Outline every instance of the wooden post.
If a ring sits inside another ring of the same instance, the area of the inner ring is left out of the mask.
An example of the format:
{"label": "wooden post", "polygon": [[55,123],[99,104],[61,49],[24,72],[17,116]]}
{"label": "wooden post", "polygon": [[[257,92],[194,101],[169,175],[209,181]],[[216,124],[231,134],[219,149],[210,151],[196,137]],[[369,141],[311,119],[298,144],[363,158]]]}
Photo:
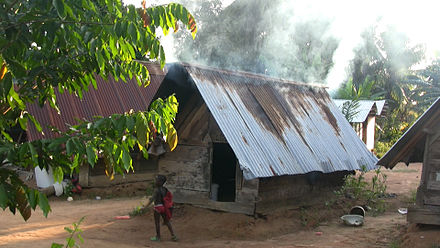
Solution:
{"label": "wooden post", "polygon": [[373,115],[369,115],[367,118],[367,123],[366,130],[365,135],[366,133],[365,142],[368,150],[372,151],[374,149],[375,137],[375,116]]}
{"label": "wooden post", "polygon": [[88,164],[84,164],[80,167],[79,176],[79,182],[82,187],[88,187],[89,185],[89,180],[90,168]]}

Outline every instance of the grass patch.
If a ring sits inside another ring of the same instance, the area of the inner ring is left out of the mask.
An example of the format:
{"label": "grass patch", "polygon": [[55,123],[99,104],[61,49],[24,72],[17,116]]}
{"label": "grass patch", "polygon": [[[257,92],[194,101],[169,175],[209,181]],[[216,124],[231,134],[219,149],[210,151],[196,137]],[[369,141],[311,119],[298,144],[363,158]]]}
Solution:
{"label": "grass patch", "polygon": [[401,246],[400,242],[397,240],[395,240],[391,242],[388,246],[388,248],[400,248]]}

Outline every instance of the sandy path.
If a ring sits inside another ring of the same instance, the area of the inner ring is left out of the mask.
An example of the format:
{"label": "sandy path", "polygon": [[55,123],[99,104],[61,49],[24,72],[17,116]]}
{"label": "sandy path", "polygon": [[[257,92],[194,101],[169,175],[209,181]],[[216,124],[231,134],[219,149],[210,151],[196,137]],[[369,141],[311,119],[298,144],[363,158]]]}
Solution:
{"label": "sandy path", "polygon": [[[367,216],[364,227],[357,228],[345,226],[336,218],[311,230],[307,230],[301,226],[297,216],[293,214],[283,218],[279,216],[265,220],[237,214],[223,213],[187,206],[182,206],[177,209],[173,224],[181,240],[177,243],[168,241],[170,237],[168,231],[163,228],[163,240],[160,244],[149,241],[149,237],[154,235],[154,229],[151,212],[128,220],[114,220],[115,216],[126,215],[143,200],[139,197],[98,200],[83,200],[70,202],[57,200],[51,202],[52,211],[47,219],[43,217],[39,210],[34,213],[28,222],[24,222],[20,216],[14,216],[9,211],[0,212],[0,247],[50,247],[52,242],[64,243],[67,233],[62,229],[86,215],[85,220],[81,226],[85,243],[80,247],[119,247],[123,248],[140,247],[388,247],[406,228],[406,216],[399,215],[396,208],[401,202],[393,203],[386,213],[377,217]],[[398,194],[399,199],[408,196],[417,186],[420,179],[420,164],[408,167],[400,166],[392,171],[387,171],[389,192]]]}

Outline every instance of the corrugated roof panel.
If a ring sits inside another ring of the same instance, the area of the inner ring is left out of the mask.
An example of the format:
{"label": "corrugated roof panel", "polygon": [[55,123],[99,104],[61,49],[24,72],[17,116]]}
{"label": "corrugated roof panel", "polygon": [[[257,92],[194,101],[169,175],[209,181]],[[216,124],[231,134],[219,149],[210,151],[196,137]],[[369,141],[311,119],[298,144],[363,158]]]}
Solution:
{"label": "corrugated roof panel", "polygon": [[276,175],[288,175],[301,174],[313,171],[331,172],[335,171],[360,169],[360,165],[364,165],[369,169],[374,169],[377,159],[365,146],[345,119],[330,98],[324,88],[302,85],[252,74],[217,70],[184,65],[200,92],[208,107],[235,153],[243,170],[246,179],[261,177],[270,177]]}
{"label": "corrugated roof panel", "polygon": [[[139,87],[135,80],[133,78],[132,83],[128,83],[124,85],[123,90],[119,91],[121,92],[122,99],[124,99],[125,109],[132,109],[136,111],[141,111],[139,110],[146,111],[145,106],[148,106],[149,102],[145,99],[144,98],[140,92],[143,88]],[[141,101],[138,100],[141,99]],[[147,89],[150,90],[152,89]]]}
{"label": "corrugated roof panel", "polygon": [[128,112],[130,109],[137,110],[147,110],[148,106],[159,86],[165,76],[165,72],[159,68],[161,66],[151,63],[145,63],[150,72],[151,78],[151,84],[147,87],[139,87],[135,79],[131,79],[125,83],[115,81],[111,76],[107,82],[100,77],[96,77],[98,89],[96,91],[91,84],[88,91],[84,93],[82,99],[65,92],[61,95],[56,89],[57,101],[62,115],[58,115],[56,111],[46,104],[41,108],[36,104],[28,104],[27,109],[40,123],[45,134],[44,136],[35,129],[34,125],[30,124],[27,131],[29,141],[39,139],[56,137],[54,133],[49,130],[48,125],[56,127],[61,130],[66,131],[66,123],[71,124],[76,124],[78,119],[86,119],[91,120],[93,116],[110,116],[111,114]]}
{"label": "corrugated roof panel", "polygon": [[[228,89],[221,87],[220,88],[218,83],[210,81],[203,81],[198,87],[201,92],[209,92],[218,97],[204,97],[205,102],[210,110],[216,118],[217,123],[234,151],[239,159],[241,167],[246,178],[258,176],[252,173],[255,169],[266,170],[265,173],[269,174],[270,172],[265,165],[265,158],[261,155],[263,152],[257,144],[257,141],[253,135],[251,135],[246,124],[243,120],[241,114],[238,112],[228,94]],[[207,96],[207,94],[202,94],[202,96]],[[231,127],[231,122],[235,124]]]}
{"label": "corrugated roof panel", "polygon": [[[351,122],[356,123],[360,123],[365,122],[374,105],[376,108],[376,115],[381,115],[383,109],[385,105],[385,100],[376,100],[378,101],[370,100],[359,100],[358,103],[359,105],[356,110],[359,112],[355,115],[354,115]],[[345,102],[349,102],[352,100],[338,99],[333,99],[333,101],[340,110],[342,110],[343,105]]]}
{"label": "corrugated roof panel", "polygon": [[[371,110],[374,105],[374,101],[359,101],[359,106],[356,108],[357,114],[353,116],[351,122],[364,122],[367,118]],[[342,104],[350,100],[336,100],[335,98],[334,102],[338,105],[339,109],[342,109]]]}
{"label": "corrugated roof panel", "polygon": [[142,98],[148,100],[147,103],[147,105],[149,105],[151,100],[152,100],[160,86],[165,76],[165,74],[157,75],[151,74],[156,71],[152,71],[150,72],[151,78],[150,83],[146,88],[142,87],[138,88],[140,95],[144,97]]}

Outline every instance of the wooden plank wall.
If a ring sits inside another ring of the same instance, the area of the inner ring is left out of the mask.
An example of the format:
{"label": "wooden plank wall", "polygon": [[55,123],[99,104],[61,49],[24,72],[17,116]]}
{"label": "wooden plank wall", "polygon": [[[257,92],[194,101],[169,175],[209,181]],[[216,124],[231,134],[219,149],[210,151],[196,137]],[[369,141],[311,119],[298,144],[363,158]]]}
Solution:
{"label": "wooden plank wall", "polygon": [[208,147],[179,144],[175,150],[175,151],[168,153],[159,161],[159,173],[167,176],[167,186],[176,189],[183,189],[202,192],[209,192],[210,189],[209,149]]}
{"label": "wooden plank wall", "polygon": [[408,209],[407,220],[408,222],[413,223],[425,224],[434,225],[440,225],[440,208],[423,207],[415,206],[417,207],[412,207]]}
{"label": "wooden plank wall", "polygon": [[256,205],[256,212],[264,214],[275,208],[296,208],[302,206],[312,205],[317,201],[323,200],[322,197],[325,196],[325,192],[334,191],[338,186],[342,185],[344,176],[351,172],[345,171],[341,171],[339,172],[329,173],[325,174],[323,173],[286,176],[282,176],[260,179],[258,195],[259,199]]}
{"label": "wooden plank wall", "polygon": [[438,125],[433,128],[426,130],[426,137],[423,161],[422,175],[420,184],[417,190],[416,202],[416,206],[408,210],[407,220],[411,223],[440,225],[440,126]]}
{"label": "wooden plank wall", "polygon": [[426,205],[436,206],[440,207],[440,129],[436,132],[428,133],[427,136],[425,148],[424,163],[422,175],[421,185],[418,191],[419,197],[419,207],[421,204]]}

